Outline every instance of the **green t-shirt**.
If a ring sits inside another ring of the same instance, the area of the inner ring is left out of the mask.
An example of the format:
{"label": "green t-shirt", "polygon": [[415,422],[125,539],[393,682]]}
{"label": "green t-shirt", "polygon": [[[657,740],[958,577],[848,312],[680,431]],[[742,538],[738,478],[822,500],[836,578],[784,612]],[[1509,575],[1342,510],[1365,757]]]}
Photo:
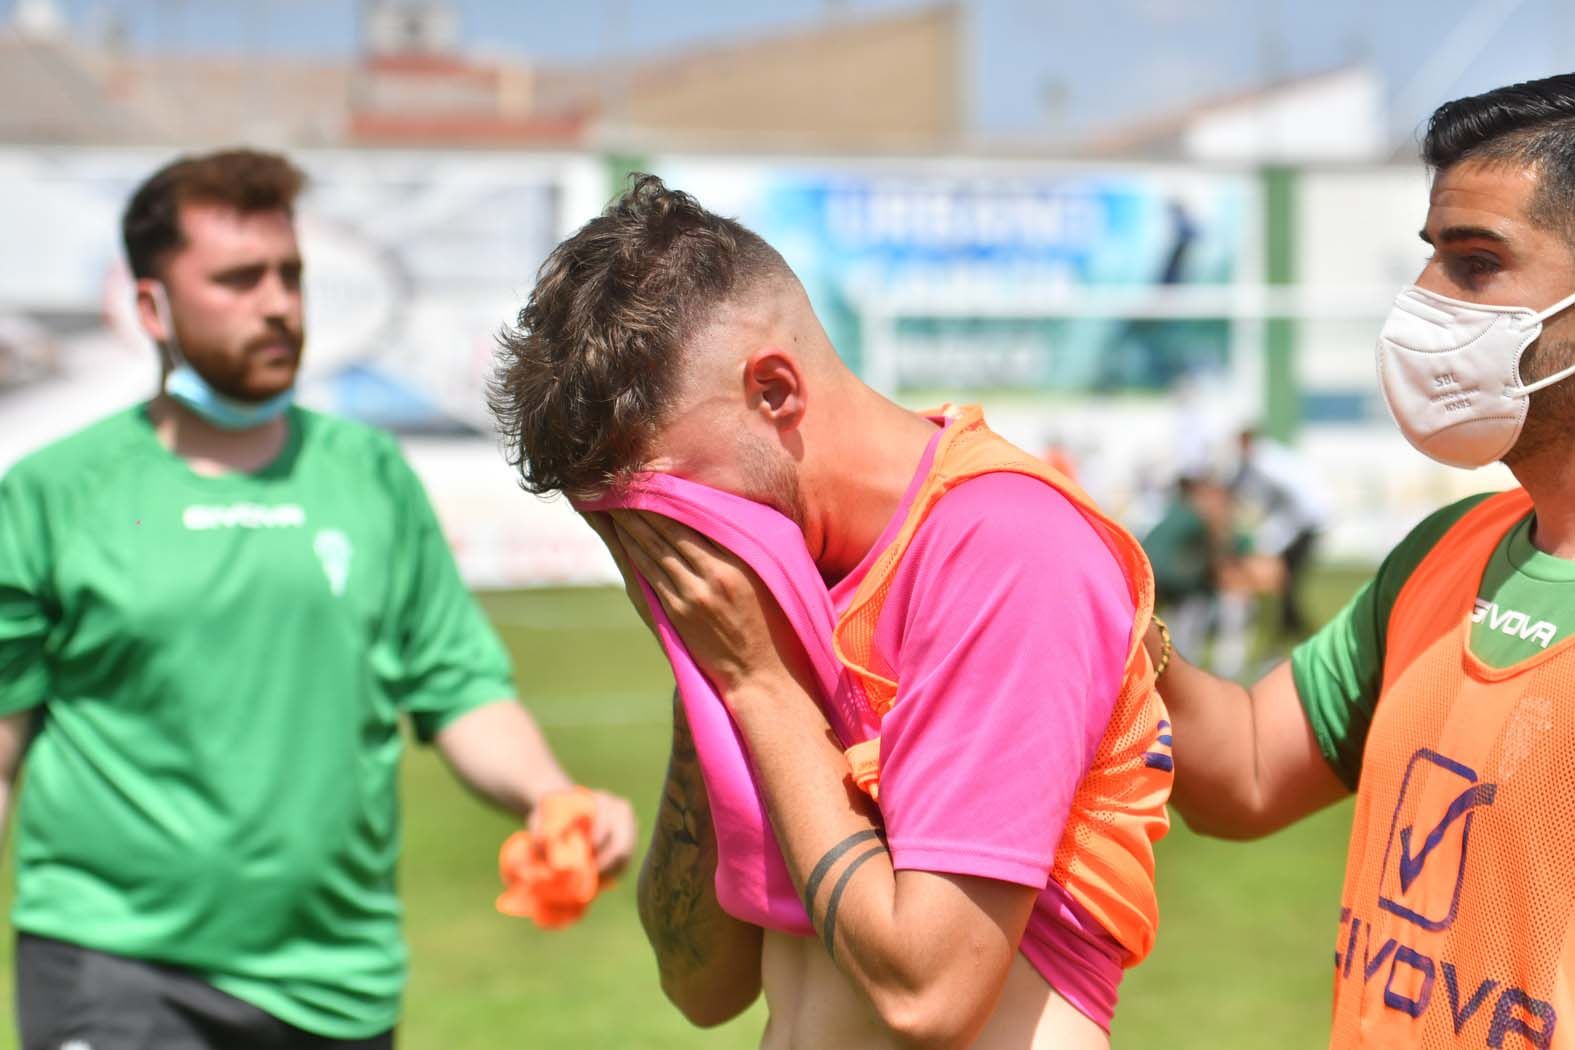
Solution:
{"label": "green t-shirt", "polygon": [[[1324,754],[1343,781],[1354,789],[1358,779],[1366,735],[1380,690],[1389,615],[1404,584],[1444,534],[1470,510],[1488,497],[1479,494],[1442,509],[1423,521],[1387,556],[1377,573],[1330,623],[1296,649],[1292,656],[1293,675],[1301,702]],[[1575,632],[1575,562],[1538,551],[1531,538],[1534,515],[1527,514],[1496,546],[1479,586],[1469,644],[1473,654],[1492,667],[1505,668],[1521,662]]]}
{"label": "green t-shirt", "polygon": [[1167,603],[1212,591],[1216,558],[1211,535],[1205,522],[1187,501],[1178,499],[1171,501],[1163,516],[1142,540],[1142,545],[1150,561],[1155,578],[1156,596],[1159,601]]}
{"label": "green t-shirt", "polygon": [[1239,557],[1252,552],[1251,538],[1244,533],[1234,532],[1223,543],[1216,539],[1206,522],[1186,499],[1176,499],[1171,502],[1161,519],[1141,541],[1155,577],[1156,599],[1163,604],[1181,601],[1197,595],[1210,595],[1216,590],[1215,574],[1222,557]]}
{"label": "green t-shirt", "polygon": [[293,409],[287,446],[275,462],[258,473],[200,477],[158,443],[144,407],[120,413],[22,461],[0,482],[0,714],[37,708],[38,731],[27,757],[16,832],[18,884],[13,917],[18,930],[200,971],[218,987],[302,1028],[335,1038],[365,1038],[395,1024],[407,967],[394,882],[399,835],[396,783],[402,711],[423,740],[466,711],[514,694],[506,654],[461,581],[422,488],[389,436],[357,424]]}

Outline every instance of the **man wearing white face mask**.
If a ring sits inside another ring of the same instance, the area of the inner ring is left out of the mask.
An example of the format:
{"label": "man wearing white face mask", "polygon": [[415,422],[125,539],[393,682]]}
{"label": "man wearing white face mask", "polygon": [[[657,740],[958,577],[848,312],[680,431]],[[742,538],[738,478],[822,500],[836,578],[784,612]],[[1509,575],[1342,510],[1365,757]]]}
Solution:
{"label": "man wearing white face mask", "polygon": [[[1335,943],[1333,1047],[1575,1047],[1575,781],[1575,359],[1575,95],[1575,75],[1563,75],[1447,103],[1432,116],[1422,153],[1434,175],[1423,238],[1434,249],[1416,284],[1401,293],[1378,341],[1378,374],[1388,406],[1409,442],[1431,458],[1465,469],[1505,461],[1522,488],[1462,501],[1427,518],[1396,548],[1348,606],[1257,685],[1245,690],[1172,658],[1159,683],[1171,713],[1176,778],[1172,801],[1195,830],[1233,839],[1265,835],[1354,791],[1356,806]],[[1170,642],[1157,630],[1146,639],[1156,657]]]}
{"label": "man wearing white face mask", "polygon": [[[477,793],[522,816],[569,781],[514,693],[506,654],[463,585],[420,485],[388,435],[290,405],[303,344],[302,269],[292,214],[302,175],[283,157],[241,150],[176,160],[135,192],[122,225],[142,325],[165,357],[159,394],[26,458],[0,481],[0,833],[25,746],[28,775],[17,804],[16,997],[23,1050],[373,1049],[391,1046],[407,966],[393,878],[399,843],[396,786],[403,717]],[[597,857],[604,872],[626,862],[636,834],[626,802],[597,793]]]}

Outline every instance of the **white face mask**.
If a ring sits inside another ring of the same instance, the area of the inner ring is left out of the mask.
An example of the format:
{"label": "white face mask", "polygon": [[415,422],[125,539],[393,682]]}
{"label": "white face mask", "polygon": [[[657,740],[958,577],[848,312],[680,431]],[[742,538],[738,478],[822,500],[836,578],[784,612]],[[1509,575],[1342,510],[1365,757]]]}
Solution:
{"label": "white face mask", "polygon": [[1407,440],[1427,456],[1454,467],[1477,468],[1499,460],[1513,448],[1525,423],[1530,394],[1574,374],[1574,365],[1528,385],[1522,382],[1518,366],[1525,351],[1542,333],[1542,322],[1575,303],[1574,294],[1539,312],[1524,307],[1479,305],[1447,297],[1410,285],[1399,294],[1377,341],[1379,381],[1390,412]]}

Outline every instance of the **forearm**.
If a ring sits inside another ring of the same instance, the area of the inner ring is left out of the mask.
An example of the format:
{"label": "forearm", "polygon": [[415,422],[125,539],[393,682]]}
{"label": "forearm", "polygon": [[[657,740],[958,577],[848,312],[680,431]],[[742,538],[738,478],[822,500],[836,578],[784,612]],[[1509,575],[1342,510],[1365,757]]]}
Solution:
{"label": "forearm", "polygon": [[30,737],[33,712],[24,711],[0,717],[0,848],[4,845],[10,810],[16,782]]}
{"label": "forearm", "polygon": [[[1202,833],[1229,839],[1249,839],[1269,834],[1343,797],[1349,792],[1324,757],[1302,706],[1290,662],[1283,663],[1249,689],[1206,673],[1174,655],[1157,685],[1169,711],[1176,775],[1171,800],[1191,828]],[[1158,657],[1159,635],[1152,629],[1145,640],[1151,655]]]}
{"label": "forearm", "polygon": [[437,734],[435,745],[456,776],[481,797],[518,816],[527,817],[544,794],[572,786],[572,782],[558,763],[533,717],[515,700],[501,700],[463,714]]}
{"label": "forearm", "polygon": [[746,565],[685,526],[659,516],[615,511],[610,544],[651,586],[694,657],[718,688],[744,738],[777,839],[809,914],[832,956],[855,987],[862,991],[892,1034],[905,1045],[963,1047],[986,1022],[1000,994],[1038,890],[991,880],[921,871],[895,872],[872,807],[852,784],[847,762],[811,691],[812,672],[789,623],[763,583]]}
{"label": "forearm", "polygon": [[888,1028],[914,1046],[965,1046],[992,1013],[1020,936],[979,918],[961,890],[948,878],[920,872],[896,872],[875,812],[868,798],[852,784],[844,754],[801,684],[785,680],[731,694],[729,702],[747,741],[778,840],[819,936],[834,961],[865,995]]}
{"label": "forearm", "polygon": [[692,1023],[706,1027],[726,1021],[749,1006],[760,993],[762,930],[725,913],[714,890],[718,848],[694,744],[680,703],[675,696],[673,747],[651,844],[639,877],[637,898],[640,920],[655,954],[663,990]]}
{"label": "forearm", "polygon": [[1252,701],[1249,691],[1237,683],[1214,676],[1186,662],[1179,654],[1174,654],[1158,686],[1169,713],[1176,769],[1170,801],[1194,831],[1225,838],[1250,838],[1265,832],[1258,829],[1262,806]]}

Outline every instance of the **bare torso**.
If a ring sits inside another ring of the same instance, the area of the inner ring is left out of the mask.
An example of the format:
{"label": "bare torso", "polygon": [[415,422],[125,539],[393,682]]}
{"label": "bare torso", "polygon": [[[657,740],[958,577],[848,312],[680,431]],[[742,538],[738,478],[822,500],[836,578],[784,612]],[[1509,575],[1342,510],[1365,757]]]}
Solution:
{"label": "bare torso", "polygon": [[[881,1024],[865,998],[836,967],[816,938],[802,938],[766,931],[762,953],[762,979],[770,1017],[761,1044],[762,1050],[819,1050],[833,1046],[843,1050],[893,1050],[900,1044]],[[1108,1034],[1058,995],[1020,954],[1014,960],[995,1011],[972,1046],[980,1050],[1109,1050]]]}

